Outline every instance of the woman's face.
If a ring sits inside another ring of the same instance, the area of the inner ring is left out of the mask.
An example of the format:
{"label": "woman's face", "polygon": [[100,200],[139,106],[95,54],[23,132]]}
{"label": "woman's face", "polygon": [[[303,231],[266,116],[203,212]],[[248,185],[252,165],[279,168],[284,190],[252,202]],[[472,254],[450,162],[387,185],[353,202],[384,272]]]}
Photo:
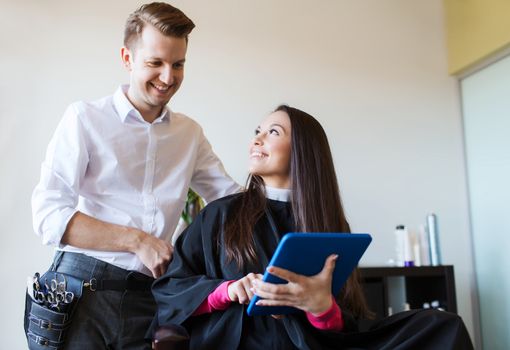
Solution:
{"label": "woman's face", "polygon": [[276,111],[265,118],[261,124],[257,128],[249,149],[249,170],[251,174],[258,175],[262,177],[267,186],[281,188],[290,188],[290,166],[291,144],[291,125],[289,116],[284,111]]}

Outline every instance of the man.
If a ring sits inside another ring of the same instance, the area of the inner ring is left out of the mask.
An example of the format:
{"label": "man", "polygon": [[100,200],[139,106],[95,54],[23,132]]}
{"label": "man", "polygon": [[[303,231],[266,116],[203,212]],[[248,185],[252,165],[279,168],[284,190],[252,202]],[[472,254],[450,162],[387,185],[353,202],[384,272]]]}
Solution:
{"label": "man", "polygon": [[149,349],[143,338],[155,312],[155,305],[149,288],[153,279],[164,274],[172,255],[171,236],[175,229],[190,186],[208,201],[239,191],[239,186],[228,176],[197,123],[182,114],[174,113],[166,105],[182,84],[188,36],[194,27],[193,22],[181,11],[166,3],[150,3],[142,6],[128,17],[121,54],[122,60],[130,74],[130,84],[120,87],[115,94],[93,102],[77,102],[68,108],[50,143],[42,166],[41,179],[34,191],[32,200],[34,228],[45,244],[57,245],[59,251],[54,262],[58,270],[92,282],[92,288],[86,289],[73,316],[71,326],[66,336],[66,349]]}

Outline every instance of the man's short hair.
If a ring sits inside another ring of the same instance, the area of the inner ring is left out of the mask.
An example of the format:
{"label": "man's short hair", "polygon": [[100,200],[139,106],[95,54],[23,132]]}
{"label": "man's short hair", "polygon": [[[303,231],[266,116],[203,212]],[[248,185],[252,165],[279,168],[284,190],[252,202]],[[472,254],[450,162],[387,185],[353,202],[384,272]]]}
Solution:
{"label": "man's short hair", "polygon": [[124,46],[132,50],[144,28],[147,24],[152,26],[157,29],[166,36],[188,39],[188,35],[194,29],[195,25],[182,11],[169,4],[161,2],[152,2],[154,3],[144,4],[129,16],[126,22],[124,34]]}

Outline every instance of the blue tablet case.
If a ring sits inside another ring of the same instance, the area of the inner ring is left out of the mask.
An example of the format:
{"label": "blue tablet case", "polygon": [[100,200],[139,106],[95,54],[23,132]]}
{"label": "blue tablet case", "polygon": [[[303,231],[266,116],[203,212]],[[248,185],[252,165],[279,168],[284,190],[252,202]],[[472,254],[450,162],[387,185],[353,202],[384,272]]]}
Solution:
{"label": "blue tablet case", "polygon": [[[373,238],[368,234],[324,233],[288,233],[281,240],[268,266],[277,266],[302,275],[313,276],[321,271],[328,256],[332,254],[339,254],[333,275],[332,292],[336,296],[364,253]],[[272,314],[276,315],[287,314],[300,311],[296,308],[284,306],[259,306],[255,305],[260,298],[256,295],[251,301],[246,312],[251,316]],[[286,281],[270,274],[266,271],[262,280],[272,283],[286,283]]]}

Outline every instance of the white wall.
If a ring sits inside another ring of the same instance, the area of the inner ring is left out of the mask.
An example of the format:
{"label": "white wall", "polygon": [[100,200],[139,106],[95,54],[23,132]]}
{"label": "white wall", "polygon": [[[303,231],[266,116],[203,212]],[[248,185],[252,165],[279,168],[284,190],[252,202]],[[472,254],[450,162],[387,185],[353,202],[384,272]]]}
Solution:
{"label": "white wall", "polygon": [[[424,222],[426,213],[433,211],[439,216],[444,263],[455,265],[459,311],[473,335],[473,300],[474,288],[458,89],[455,79],[448,77],[441,1],[377,0],[328,0],[190,1],[173,1],[198,24],[190,39],[185,82],[170,107],[196,118],[203,126],[213,146],[235,179],[244,183],[246,175],[247,145],[258,122],[279,103],[285,102],[309,112],[322,122],[330,138],[347,213],[354,230],[372,233],[375,241],[363,261],[363,265],[383,265],[393,254],[393,227],[401,223],[415,227]],[[2,288],[1,308],[6,316],[0,322],[0,332],[7,341],[6,349],[24,348],[22,329],[22,295],[26,276],[47,267],[51,254],[31,232],[30,193],[37,180],[46,145],[67,104],[78,99],[94,99],[113,92],[118,83],[128,81],[120,61],[123,24],[127,15],[139,5],[139,1],[33,1],[11,1],[0,4],[0,112],[1,116],[0,145],[2,168],[0,175],[0,221],[3,240],[0,257],[1,275],[11,286]]]}

